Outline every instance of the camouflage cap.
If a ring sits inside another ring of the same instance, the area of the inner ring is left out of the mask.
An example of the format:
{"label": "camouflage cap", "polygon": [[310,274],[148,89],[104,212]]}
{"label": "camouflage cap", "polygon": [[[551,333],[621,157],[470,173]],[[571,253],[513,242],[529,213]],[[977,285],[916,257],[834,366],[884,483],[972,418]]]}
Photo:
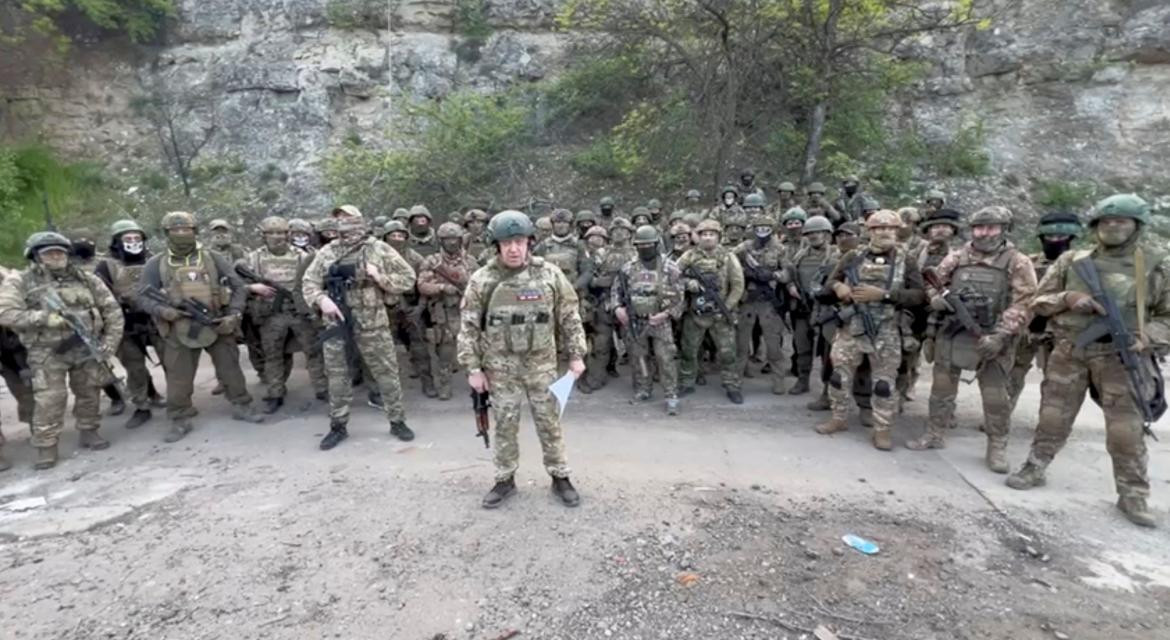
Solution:
{"label": "camouflage cap", "polygon": [[564,223],[572,223],[574,219],[574,215],[569,209],[559,208],[553,210],[551,214],[551,220],[555,223],[559,222]]}
{"label": "camouflage cap", "polygon": [[917,208],[908,206],[909,207],[902,207],[896,211],[906,225],[917,225],[921,218],[921,214]]}
{"label": "camouflage cap", "polygon": [[188,212],[182,211],[172,211],[164,215],[160,222],[160,226],[165,232],[177,228],[189,228],[193,229],[197,228],[196,220],[194,215]]}
{"label": "camouflage cap", "polygon": [[341,205],[333,209],[330,216],[334,218],[343,217],[350,217],[363,218],[363,214],[356,206],[347,204],[345,205]]}
{"label": "camouflage cap", "polygon": [[464,235],[464,230],[459,224],[452,222],[445,222],[438,227],[437,234],[439,240],[455,238],[462,239]]}
{"label": "camouflage cap", "polygon": [[712,219],[705,219],[698,223],[694,228],[694,233],[701,233],[705,231],[715,231],[721,235],[723,230],[719,221]]}
{"label": "camouflage cap", "polygon": [[24,254],[27,259],[33,259],[38,252],[49,247],[56,247],[68,252],[72,250],[72,243],[66,236],[54,231],[40,231],[32,234],[26,239]]}
{"label": "camouflage cap", "polygon": [[586,232],[584,236],[587,239],[592,237],[599,236],[608,239],[608,232],[604,227],[599,225],[595,225]]}
{"label": "camouflage cap", "polygon": [[750,224],[753,228],[758,227],[765,227],[774,228],[775,224],[775,220],[772,216],[762,213],[758,213],[750,218]]}
{"label": "camouflage cap", "polygon": [[319,221],[315,225],[315,227],[318,232],[337,231],[337,224],[335,219],[330,217],[331,218],[325,218]]}
{"label": "camouflage cap", "polygon": [[217,218],[210,221],[207,226],[207,230],[226,230],[230,231],[233,229],[226,219],[221,218]]}
{"label": "camouflage cap", "polygon": [[487,212],[481,209],[473,208],[466,212],[464,219],[464,223],[475,221],[479,221],[486,222],[489,218]]}
{"label": "camouflage cap", "polygon": [[1011,225],[1013,218],[1012,212],[1006,207],[993,205],[982,208],[977,211],[970,217],[969,222],[970,226],[983,225]]}
{"label": "camouflage cap", "polygon": [[261,233],[287,233],[290,229],[289,223],[285,218],[278,216],[270,216],[263,219],[258,226]]}

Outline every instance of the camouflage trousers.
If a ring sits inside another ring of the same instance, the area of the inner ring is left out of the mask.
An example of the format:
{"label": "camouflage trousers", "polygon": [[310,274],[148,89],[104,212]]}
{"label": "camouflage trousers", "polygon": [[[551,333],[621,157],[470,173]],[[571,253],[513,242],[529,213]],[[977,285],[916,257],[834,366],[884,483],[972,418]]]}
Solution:
{"label": "camouflage trousers", "polygon": [[585,375],[586,381],[596,386],[602,386],[606,381],[607,369],[615,348],[615,328],[612,315],[600,306],[595,307],[592,325],[594,332],[592,338],[592,347],[586,359],[587,366]]}
{"label": "camouflage trousers", "polygon": [[35,347],[28,350],[28,364],[32,374],[31,383],[34,406],[30,422],[31,444],[38,448],[55,446],[63,429],[69,390],[73,392],[74,400],[73,413],[78,431],[96,431],[100,424],[100,394],[102,386],[108,382],[99,363],[87,358],[81,349],[75,348],[64,354],[57,354],[53,347]]}
{"label": "camouflage trousers", "polygon": [[777,388],[784,386],[786,369],[783,365],[783,346],[784,326],[783,321],[771,301],[760,301],[741,305],[738,310],[738,323],[736,327],[737,345],[737,359],[736,370],[742,374],[745,370],[752,348],[754,330],[758,325],[766,352],[767,362],[771,368],[772,387]]}
{"label": "camouflage trousers", "polygon": [[422,319],[422,307],[401,305],[390,310],[390,315],[394,328],[394,334],[407,350],[413,371],[419,378],[424,388],[432,386],[433,382],[431,358]]}
{"label": "camouflage trousers", "polygon": [[[978,383],[981,396],[985,433],[990,437],[1007,437],[1010,430],[1010,405],[1007,372],[1015,355],[1010,351],[994,359],[982,362],[974,375]],[[935,437],[943,437],[945,430],[953,423],[959,384],[963,370],[952,366],[946,354],[950,351],[946,338],[939,336],[937,340],[936,353],[932,374],[933,378],[928,405],[928,429]]]}
{"label": "camouflage trousers", "polygon": [[260,378],[264,380],[264,366],[266,361],[259,325],[253,321],[249,314],[245,314],[241,324],[240,332],[237,337],[237,343],[242,342],[246,347],[250,363]]}
{"label": "camouflage trousers", "polygon": [[[33,375],[29,369],[20,370],[26,363],[13,358],[17,354],[6,351],[0,355],[0,376],[4,379],[9,392],[16,401],[18,418],[19,422],[30,423],[34,405],[32,390],[27,377]],[[22,346],[22,357],[27,355]]]}
{"label": "camouflage trousers", "polygon": [[633,385],[635,392],[652,392],[654,367],[649,358],[652,351],[659,377],[666,398],[677,398],[678,380],[677,349],[674,342],[673,331],[669,320],[658,326],[649,326],[649,318],[644,318],[645,328],[636,340],[629,340],[628,345],[633,373]]}
{"label": "camouflage trousers", "polygon": [[213,364],[217,380],[225,389],[225,396],[233,405],[240,406],[251,404],[252,398],[248,392],[245,378],[239,363],[239,350],[234,335],[222,335],[206,349],[195,349],[181,345],[172,333],[164,339],[162,356],[167,386],[167,417],[172,420],[194,417],[197,413],[193,406],[194,380],[202,352],[206,350]]}
{"label": "camouflage trousers", "polygon": [[530,408],[543,453],[543,462],[546,470],[552,477],[569,477],[570,471],[566,459],[563,433],[560,423],[558,406],[548,387],[557,377],[554,358],[550,357],[547,362],[533,362],[528,358],[512,356],[503,365],[485,371],[489,384],[495,424],[494,457],[497,482],[514,476],[519,464],[519,452],[518,435],[522,408],[526,400]]}
{"label": "camouflage trousers", "polygon": [[[395,345],[389,327],[355,329],[354,338],[357,356],[361,358],[381,393],[386,416],[390,422],[406,421]],[[327,376],[330,407],[330,418],[334,420],[348,420],[353,393],[353,385],[345,337],[337,336],[325,342],[323,346],[325,371]]]}
{"label": "camouflage trousers", "polygon": [[1033,365],[1033,361],[1043,371],[1053,347],[1051,336],[1044,334],[1025,334],[1017,340],[1014,363],[1009,376],[1008,386],[1011,411],[1013,412],[1026,382],[1026,377]]}
{"label": "camouflage trousers", "polygon": [[679,376],[679,384],[683,387],[690,387],[694,386],[698,371],[700,350],[705,337],[710,334],[715,344],[718,359],[721,369],[722,385],[729,390],[739,390],[741,386],[741,372],[737,369],[738,359],[736,351],[736,327],[729,321],[720,317],[701,316],[689,311],[684,315]]}
{"label": "camouflage trousers", "polygon": [[[831,347],[840,329],[834,323],[826,323],[821,326],[816,348],[816,353],[821,363],[820,377],[825,389],[826,395],[831,387],[830,381],[834,370],[831,355]],[[860,410],[872,410],[872,369],[869,357],[863,357],[853,376],[852,393],[855,403]]]}
{"label": "camouflage trousers", "polygon": [[286,384],[291,372],[293,356],[285,349],[290,333],[301,346],[305,355],[306,365],[314,392],[325,392],[327,388],[327,379],[325,375],[323,357],[321,351],[317,346],[317,334],[311,322],[292,313],[275,313],[263,318],[253,318],[258,328],[261,344],[261,350],[264,356],[263,379],[266,390],[265,397],[271,399],[284,398],[287,392]]}
{"label": "camouflage trousers", "polygon": [[441,393],[450,393],[452,373],[457,363],[456,355],[459,317],[457,311],[451,311],[446,322],[437,323],[427,331],[427,341],[434,346],[434,358],[431,366],[431,370],[437,390]]}
{"label": "camouflage trousers", "polygon": [[[137,410],[147,410],[151,408],[149,397],[149,391],[152,381],[147,361],[147,354],[140,342],[125,335],[117,351],[116,355],[126,372],[126,388],[130,396],[130,400]],[[147,331],[147,338],[148,346],[155,346],[155,353],[162,354],[161,339],[150,329],[143,327],[138,331]]]}
{"label": "camouflage trousers", "polygon": [[1111,346],[1092,345],[1084,352],[1077,352],[1073,337],[1057,341],[1044,370],[1039,417],[1028,460],[1042,468],[1047,466],[1066,443],[1090,385],[1097,389],[1105,418],[1106,448],[1111,457],[1116,489],[1119,496],[1147,498],[1150,491],[1147,448],[1143,436],[1141,414],[1130,393],[1126,371]]}
{"label": "camouflage trousers", "polygon": [[896,374],[901,355],[901,340],[899,330],[894,323],[888,321],[882,324],[875,339],[871,340],[865,336],[852,336],[847,326],[837,332],[829,354],[834,368],[828,385],[833,417],[840,420],[847,420],[853,401],[850,396],[859,368],[868,355],[873,383],[871,402],[875,429],[889,429],[896,409],[896,400],[894,396]]}

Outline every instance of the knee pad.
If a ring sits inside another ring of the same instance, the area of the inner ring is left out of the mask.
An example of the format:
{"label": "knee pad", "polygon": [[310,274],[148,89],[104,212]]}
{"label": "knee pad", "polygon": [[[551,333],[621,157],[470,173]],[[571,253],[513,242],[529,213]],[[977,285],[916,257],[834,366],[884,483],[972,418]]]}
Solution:
{"label": "knee pad", "polygon": [[829,379],[829,382],[831,386],[837,389],[843,389],[843,380],[841,374],[839,370],[834,370]]}
{"label": "knee pad", "polygon": [[874,386],[874,395],[880,398],[889,398],[892,394],[890,383],[886,380],[878,380]]}

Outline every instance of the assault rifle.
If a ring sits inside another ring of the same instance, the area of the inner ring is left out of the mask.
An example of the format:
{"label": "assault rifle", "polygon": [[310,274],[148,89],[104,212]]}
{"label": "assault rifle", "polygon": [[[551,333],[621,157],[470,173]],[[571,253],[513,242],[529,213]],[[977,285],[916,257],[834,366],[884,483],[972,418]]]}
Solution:
{"label": "assault rifle", "polygon": [[[859,304],[855,302],[853,305],[855,315],[860,316],[862,323],[864,333],[871,343],[875,343],[878,335],[878,327],[867,305]],[[847,282],[852,288],[860,285],[859,265],[861,258],[846,264],[843,273]]]}
{"label": "assault rifle", "polygon": [[696,301],[697,305],[701,308],[705,307],[707,303],[713,304],[728,321],[735,325],[736,320],[731,311],[727,306],[721,295],[718,283],[714,280],[713,275],[700,272],[692,265],[687,267],[683,274],[684,277],[695,279],[700,283],[701,291]]}
{"label": "assault rifle", "polygon": [[489,391],[478,392],[473,388],[470,394],[472,399],[473,409],[475,415],[477,432],[475,437],[482,437],[485,448],[490,448],[490,436],[489,410],[491,406]]}
{"label": "assault rifle", "polygon": [[358,324],[347,301],[346,296],[348,290],[356,280],[357,268],[355,264],[344,264],[334,263],[329,268],[324,278],[324,283],[327,296],[336,304],[342,315],[341,321],[322,332],[318,338],[317,347],[322,348],[325,343],[335,338],[341,337],[345,340],[346,357],[351,370],[356,366],[358,355],[355,332],[358,328]]}
{"label": "assault rifle", "polygon": [[1111,341],[1114,349],[1119,357],[1126,372],[1129,390],[1142,416],[1144,433],[1157,440],[1151,429],[1151,424],[1159,419],[1167,409],[1163,380],[1156,361],[1150,361],[1148,370],[1143,364],[1144,356],[1131,350],[1134,340],[1114,299],[1104,290],[1098,271],[1090,258],[1081,258],[1072,262],[1072,269],[1087,285],[1093,298],[1105,309],[1105,315],[1087,328],[1077,337],[1076,346],[1081,349],[1094,342]]}
{"label": "assault rifle", "polygon": [[40,297],[41,303],[46,310],[61,316],[74,334],[57,346],[55,350],[57,354],[64,354],[78,346],[83,347],[87,358],[96,362],[105,376],[123,397],[128,397],[128,392],[124,383],[116,374],[112,361],[112,354],[104,353],[98,340],[79,316],[68,308],[55,289],[45,287]]}
{"label": "assault rifle", "polygon": [[192,340],[196,340],[201,330],[200,326],[213,329],[217,328],[217,321],[210,308],[197,300],[188,298],[176,303],[160,290],[149,285],[144,287],[141,293],[144,297],[160,304],[174,307],[182,313],[192,321],[188,331],[188,337]]}
{"label": "assault rifle", "polygon": [[962,299],[959,293],[951,290],[943,282],[936,270],[932,269],[926,269],[922,271],[925,283],[938,291],[940,296],[950,306],[952,313],[963,329],[970,333],[977,339],[983,336],[984,331]]}
{"label": "assault rifle", "polygon": [[628,322],[629,342],[627,346],[632,351],[637,351],[637,361],[643,377],[649,377],[649,372],[644,353],[642,353],[638,340],[645,329],[644,321],[638,316],[633,307],[628,275],[624,270],[617,273],[619,290],[618,291],[621,304],[626,310]]}
{"label": "assault rifle", "polygon": [[286,287],[260,275],[245,265],[241,264],[236,264],[235,269],[236,273],[247,282],[255,284],[262,284],[275,290],[276,292],[272,302],[274,309],[278,311],[283,308],[283,304],[286,300],[291,302],[295,300],[293,292]]}

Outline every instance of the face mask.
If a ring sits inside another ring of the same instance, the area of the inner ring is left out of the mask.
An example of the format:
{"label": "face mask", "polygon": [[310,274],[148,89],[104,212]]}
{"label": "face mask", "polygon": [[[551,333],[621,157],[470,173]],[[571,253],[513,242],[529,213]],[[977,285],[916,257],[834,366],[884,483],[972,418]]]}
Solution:
{"label": "face mask", "polygon": [[698,240],[698,244],[700,248],[709,251],[717,247],[719,243],[719,236],[712,234],[703,234]]}
{"label": "face mask", "polygon": [[458,239],[445,239],[440,243],[444,252],[451,254],[457,254],[461,248],[462,244]]}
{"label": "face mask", "polygon": [[875,229],[871,231],[870,246],[875,253],[886,253],[895,247],[897,242],[896,234],[893,229]]}
{"label": "face mask", "polygon": [[297,247],[302,248],[309,246],[309,236],[299,234],[292,237],[292,244]]}
{"label": "face mask", "polygon": [[838,247],[844,252],[852,251],[857,249],[859,245],[859,237],[851,235],[840,235],[837,240]]}
{"label": "face mask", "polygon": [[230,245],[232,241],[230,234],[225,232],[217,232],[212,234],[212,243],[217,247],[226,247]]}
{"label": "face mask", "polygon": [[73,252],[76,257],[82,260],[87,260],[95,255],[95,248],[93,244],[89,243],[75,243],[73,246]]}
{"label": "face mask", "polygon": [[637,250],[639,258],[642,262],[649,263],[656,259],[658,254],[656,245],[638,245]]}
{"label": "face mask", "polygon": [[190,254],[196,248],[196,238],[192,235],[187,235],[183,236],[172,236],[168,237],[168,245],[172,253],[182,256]]}
{"label": "face mask", "polygon": [[570,227],[569,223],[565,223],[554,223],[553,228],[553,233],[558,237],[564,237],[568,235],[570,231]]}
{"label": "face mask", "polygon": [[264,240],[265,244],[270,251],[277,253],[283,252],[288,246],[288,239],[287,235],[271,236],[265,235]]}
{"label": "face mask", "polygon": [[121,244],[123,253],[129,255],[134,256],[142,254],[144,250],[144,242],[141,240],[136,240],[130,242],[123,240]]}
{"label": "face mask", "polygon": [[1043,253],[1048,260],[1055,260],[1071,247],[1072,238],[1071,237],[1057,241],[1053,241],[1046,238],[1041,238]]}
{"label": "face mask", "polygon": [[1004,236],[1001,234],[989,237],[977,237],[972,239],[972,247],[977,251],[984,253],[990,253],[998,250],[1004,241]]}
{"label": "face mask", "polygon": [[397,233],[395,234],[387,235],[386,241],[391,247],[400,252],[405,248],[406,242],[406,238],[401,236],[401,234]]}
{"label": "face mask", "polygon": [[851,197],[856,194],[858,187],[854,185],[854,186],[844,186],[844,192],[846,196]]}
{"label": "face mask", "polygon": [[771,228],[757,228],[754,230],[754,234],[757,239],[765,241],[772,236],[773,232]]}
{"label": "face mask", "polygon": [[598,236],[593,236],[587,240],[589,246],[595,249],[599,249],[605,246],[606,242],[605,238]]}
{"label": "face mask", "polygon": [[741,177],[741,184],[745,187],[751,187],[754,181],[754,177],[750,176]]}
{"label": "face mask", "polygon": [[612,206],[604,206],[600,208],[601,214],[605,216],[611,216],[614,209]]}
{"label": "face mask", "polygon": [[424,236],[429,228],[429,223],[424,220],[418,220],[420,221],[412,222],[410,226],[412,234],[416,236]]}
{"label": "face mask", "polygon": [[734,194],[726,194],[723,199],[724,204],[729,207],[734,205],[737,199]]}
{"label": "face mask", "polygon": [[813,232],[805,236],[810,247],[819,248],[825,245],[827,241],[827,235],[823,232]]}
{"label": "face mask", "polygon": [[611,234],[611,239],[614,244],[620,245],[624,244],[628,241],[630,237],[628,232],[623,229],[615,229]]}

